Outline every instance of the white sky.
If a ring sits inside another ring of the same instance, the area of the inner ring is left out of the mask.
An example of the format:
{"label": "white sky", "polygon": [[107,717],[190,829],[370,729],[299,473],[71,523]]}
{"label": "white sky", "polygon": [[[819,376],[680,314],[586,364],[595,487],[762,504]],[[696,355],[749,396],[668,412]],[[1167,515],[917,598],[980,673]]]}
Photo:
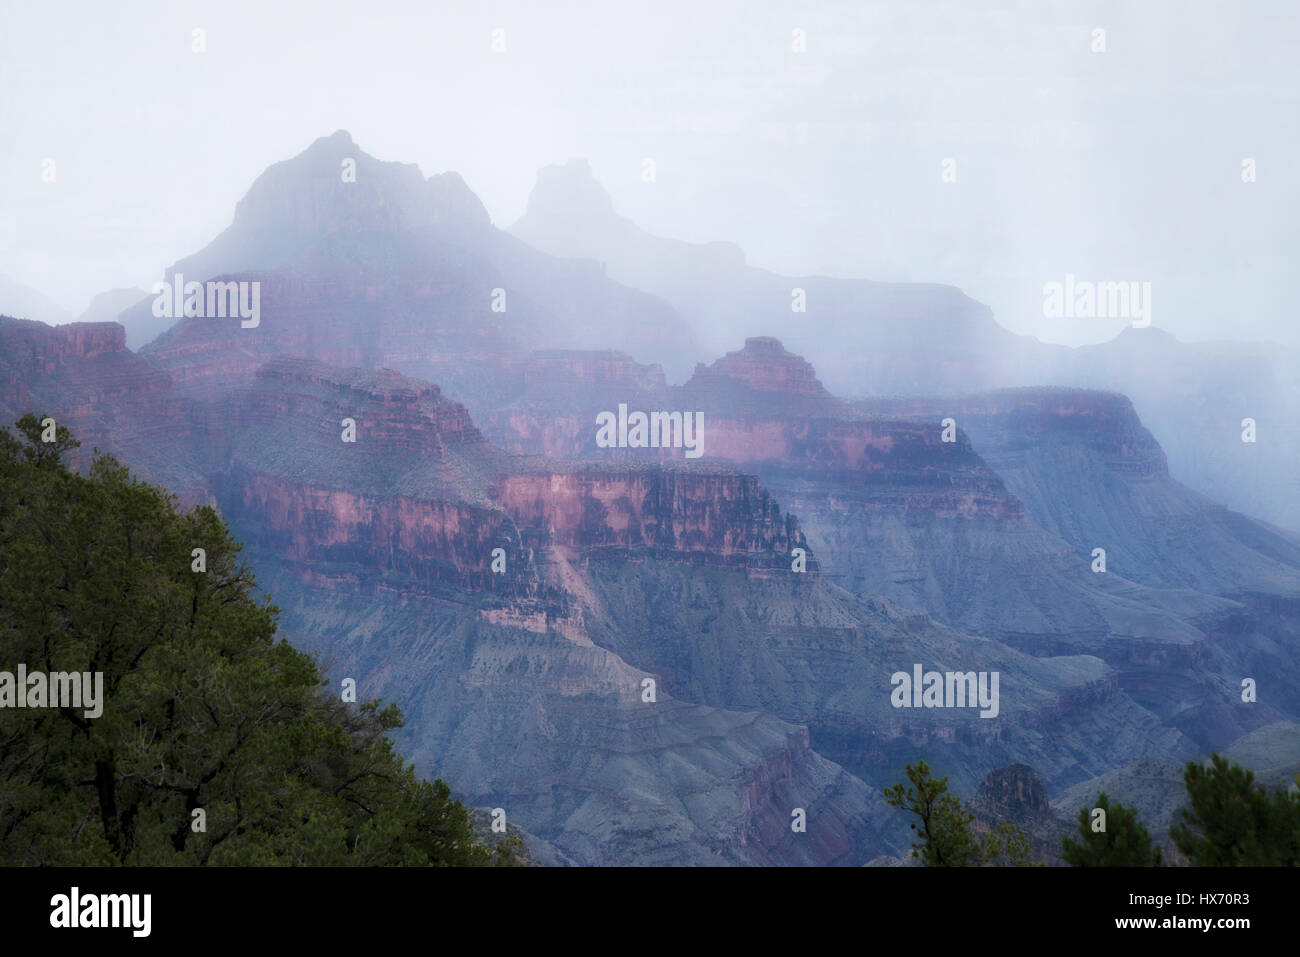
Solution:
{"label": "white sky", "polygon": [[[738,241],[752,263],[781,271],[952,283],[990,305],[1004,326],[1052,341],[1078,343],[1109,338],[1123,323],[1043,318],[1042,285],[1071,273],[1080,279],[1152,281],[1153,324],[1188,340],[1231,338],[1300,342],[1291,282],[1300,253],[1300,2],[1251,0],[1104,3],[893,0],[886,2],[429,2],[84,2],[7,4],[0,22],[0,272],[78,313],[96,292],[122,285],[149,286],[169,263],[201,247],[230,222],[234,205],[261,170],[342,127],[372,156],[418,163],[425,174],[457,169],[503,228],[521,216],[538,166],[585,156],[621,211],[655,233],[686,239]],[[1258,183],[1241,183],[1243,157],[1257,159]],[[957,183],[939,182],[944,157],[957,159]],[[57,163],[57,183],[41,183],[41,163],[48,156]],[[791,30],[807,30],[807,53],[791,53]],[[194,27],[207,30],[207,53],[190,52]],[[1090,52],[1092,28],[1106,29],[1106,53]],[[640,181],[644,157],[657,160],[658,182]],[[505,29],[507,53],[491,53],[491,30]]]}

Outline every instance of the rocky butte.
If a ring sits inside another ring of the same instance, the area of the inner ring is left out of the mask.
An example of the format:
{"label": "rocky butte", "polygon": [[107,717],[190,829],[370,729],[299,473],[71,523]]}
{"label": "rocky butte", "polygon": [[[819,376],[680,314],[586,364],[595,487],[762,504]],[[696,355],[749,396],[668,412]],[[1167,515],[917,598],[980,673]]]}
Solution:
{"label": "rocky butte", "polygon": [[[1161,449],[1122,396],[1086,390],[1025,389],[961,396],[840,401],[823,388],[810,365],[770,338],[750,338],[742,349],[698,369],[683,387],[652,386],[629,401],[702,409],[709,423],[709,457],[752,470],[799,521],[827,579],[862,597],[883,596],[965,631],[992,636],[1036,655],[1083,653],[1097,655],[1120,669],[1121,681],[1137,699],[1209,748],[1221,745],[1271,716],[1230,708],[1217,688],[1238,673],[1257,668],[1227,649],[1272,643],[1271,633],[1292,630],[1300,555],[1289,537],[1215,506],[1171,479]],[[512,449],[595,459],[610,453],[590,445],[579,424],[604,398],[595,374],[589,389],[545,395],[527,388],[503,408],[478,414],[492,439]],[[1300,677],[1279,647],[1267,666],[1291,688]],[[1100,576],[1089,569],[1093,547],[1106,547],[1110,570]],[[669,459],[671,450],[634,450],[642,457]],[[955,422],[955,442],[943,442],[943,420]],[[1167,702],[1199,702],[1191,713]],[[625,380],[604,392],[626,395]]]}

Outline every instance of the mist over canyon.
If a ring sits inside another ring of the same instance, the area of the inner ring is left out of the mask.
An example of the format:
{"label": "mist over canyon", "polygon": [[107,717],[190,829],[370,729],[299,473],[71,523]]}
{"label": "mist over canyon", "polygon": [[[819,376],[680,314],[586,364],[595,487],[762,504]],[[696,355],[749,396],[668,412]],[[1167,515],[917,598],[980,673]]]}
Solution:
{"label": "mist over canyon", "polygon": [[[163,321],[149,292],[115,289],[86,321],[50,325],[26,315],[0,317],[0,412],[7,423],[35,411],[75,430],[83,469],[97,446],[191,504],[217,507],[280,613],[281,633],[369,697],[400,704],[407,724],[393,735],[401,752],[478,808],[503,807],[543,863],[801,865],[897,862],[912,840],[905,819],[881,795],[920,756],[990,813],[1027,814],[1053,835],[1052,803],[1071,815],[1100,788],[1148,802],[1135,773],[1227,750],[1274,778],[1300,766],[1300,529],[1295,354],[1248,344],[1188,345],[1155,328],[1126,330],[1105,344],[1073,349],[1010,333],[986,307],[953,286],[782,275],[750,266],[738,246],[662,239],[622,217],[583,161],[542,169],[523,219],[501,230],[460,174],[377,160],[341,130],[262,172],[236,207],[230,227],[170,267],[162,281],[257,283],[261,321],[188,316]],[[898,706],[891,678],[914,671],[981,676],[997,707]],[[1257,423],[1259,441],[1242,442],[1244,418]]]}

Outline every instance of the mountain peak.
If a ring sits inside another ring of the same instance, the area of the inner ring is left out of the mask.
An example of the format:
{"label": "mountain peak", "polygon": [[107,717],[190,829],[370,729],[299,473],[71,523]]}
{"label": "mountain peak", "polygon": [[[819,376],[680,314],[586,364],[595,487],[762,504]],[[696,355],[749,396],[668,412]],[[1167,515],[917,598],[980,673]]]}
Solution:
{"label": "mountain peak", "polygon": [[361,150],[346,130],[319,138],[297,156],[271,165],[256,179],[236,207],[233,224],[203,250],[176,263],[166,275],[181,272],[195,280],[252,269],[279,268],[293,262],[326,237],[343,232],[351,237],[378,233],[393,234],[403,230],[433,227],[445,232],[475,231],[491,224],[486,209],[457,173],[441,173],[426,179],[416,164],[380,160]]}
{"label": "mountain peak", "polygon": [[592,218],[605,218],[615,216],[612,197],[597,180],[588,161],[581,158],[571,158],[564,165],[552,164],[539,170],[537,180],[529,198],[526,216],[541,216],[558,215],[567,218],[577,218],[583,222],[590,222]]}
{"label": "mountain peak", "polygon": [[318,137],[305,151],[303,155],[325,153],[332,155],[342,150],[357,150],[357,144],[349,132],[340,128],[330,135]]}

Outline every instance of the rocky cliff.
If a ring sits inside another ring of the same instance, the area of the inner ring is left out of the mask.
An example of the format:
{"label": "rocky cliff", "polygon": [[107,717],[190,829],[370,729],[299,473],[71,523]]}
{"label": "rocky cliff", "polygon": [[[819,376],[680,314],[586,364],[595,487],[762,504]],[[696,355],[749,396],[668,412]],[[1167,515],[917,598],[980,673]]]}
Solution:
{"label": "rocky cliff", "polygon": [[[434,386],[389,372],[339,369],[283,357],[260,368],[246,383],[207,402],[178,396],[170,380],[130,353],[104,352],[96,336],[0,323],[0,332],[34,348],[6,350],[6,403],[30,398],[38,384],[50,413],[77,430],[86,425],[74,385],[95,382],[100,393],[124,369],[131,374],[116,384],[126,398],[109,421],[115,448],[145,474],[180,470],[201,484],[194,497],[218,505],[282,611],[283,634],[328,658],[333,678],[356,677],[363,694],[398,701],[408,718],[399,743],[423,770],[446,777],[473,803],[507,808],[511,820],[539,837],[550,863],[856,863],[897,848],[893,825],[874,789],[812,749],[806,729],[765,714],[743,713],[677,698],[666,688],[644,699],[644,673],[593,641],[584,616],[595,608],[588,567],[603,561],[726,570],[742,593],[751,575],[785,563],[800,533],[752,477],[718,467],[691,473],[614,464],[599,467],[514,459],[485,443],[462,408]],[[787,824],[795,806],[809,815],[807,838],[793,836]],[[343,416],[354,420],[356,442],[342,442]],[[501,548],[505,567],[494,571],[492,549]],[[61,376],[79,362],[87,366],[65,381]],[[130,382],[148,386],[132,396]]]}
{"label": "rocky cliff", "polygon": [[808,546],[793,519],[784,515],[755,477],[723,469],[706,470],[619,466],[583,466],[557,470],[532,470],[504,476],[493,490],[493,497],[520,527],[526,544],[557,545],[586,552],[598,549],[642,550],[655,557],[745,567],[789,567],[792,548]]}
{"label": "rocky cliff", "polygon": [[[1171,531],[1202,536],[1195,548],[1211,549],[1204,528],[1165,522],[1170,510],[1136,508],[1143,489],[1165,489],[1166,500],[1184,494],[1169,477],[1163,453],[1122,396],[1077,390],[1015,390],[961,397],[864,400],[849,404],[818,392],[804,362],[772,340],[749,341],[741,351],[702,369],[682,387],[629,393],[626,381],[563,395],[527,394],[485,418],[487,433],[506,447],[587,458],[669,458],[679,451],[599,449],[594,442],[594,410],[625,400],[634,407],[702,410],[707,456],[751,468],[788,512],[797,515],[826,577],[860,596],[882,595],[962,630],[991,636],[1037,655],[1095,653],[1114,665],[1128,694],[1207,746],[1216,746],[1276,715],[1233,709],[1220,690],[1223,677],[1260,669],[1264,661],[1291,688],[1293,666],[1271,632],[1291,627],[1276,602],[1255,602],[1232,585],[1247,580],[1257,589],[1278,581],[1274,594],[1296,593],[1286,582],[1285,545],[1260,526],[1214,545],[1233,555],[1233,569],[1205,569],[1203,560],[1166,547]],[[1093,570],[1093,546],[1126,558],[1123,544],[1141,541],[1163,571],[1154,576],[1111,563],[1101,575]],[[1102,517],[1085,532],[1063,534],[1061,515]],[[1193,711],[1168,708],[1170,700],[1199,702]],[[1118,489],[1095,508],[1096,489]]]}
{"label": "rocky cliff", "polygon": [[982,835],[987,834],[1004,822],[1013,824],[1027,839],[1030,859],[1037,862],[1059,866],[1064,864],[1061,854],[1063,839],[1079,837],[1072,820],[1057,814],[1050,804],[1047,789],[1040,775],[1030,765],[1016,764],[991,770],[968,805],[976,815],[975,832]]}
{"label": "rocky cliff", "polygon": [[[145,446],[155,437],[176,426],[188,415],[183,403],[176,403],[170,378],[126,349],[124,328],[116,323],[74,323],[53,327],[38,322],[0,317],[0,412],[9,423],[28,412],[53,416],[60,425],[72,426],[83,446],[72,457],[74,461],[88,463],[94,447],[119,451],[135,446]],[[172,489],[182,493],[192,484],[173,469],[168,472]]]}

